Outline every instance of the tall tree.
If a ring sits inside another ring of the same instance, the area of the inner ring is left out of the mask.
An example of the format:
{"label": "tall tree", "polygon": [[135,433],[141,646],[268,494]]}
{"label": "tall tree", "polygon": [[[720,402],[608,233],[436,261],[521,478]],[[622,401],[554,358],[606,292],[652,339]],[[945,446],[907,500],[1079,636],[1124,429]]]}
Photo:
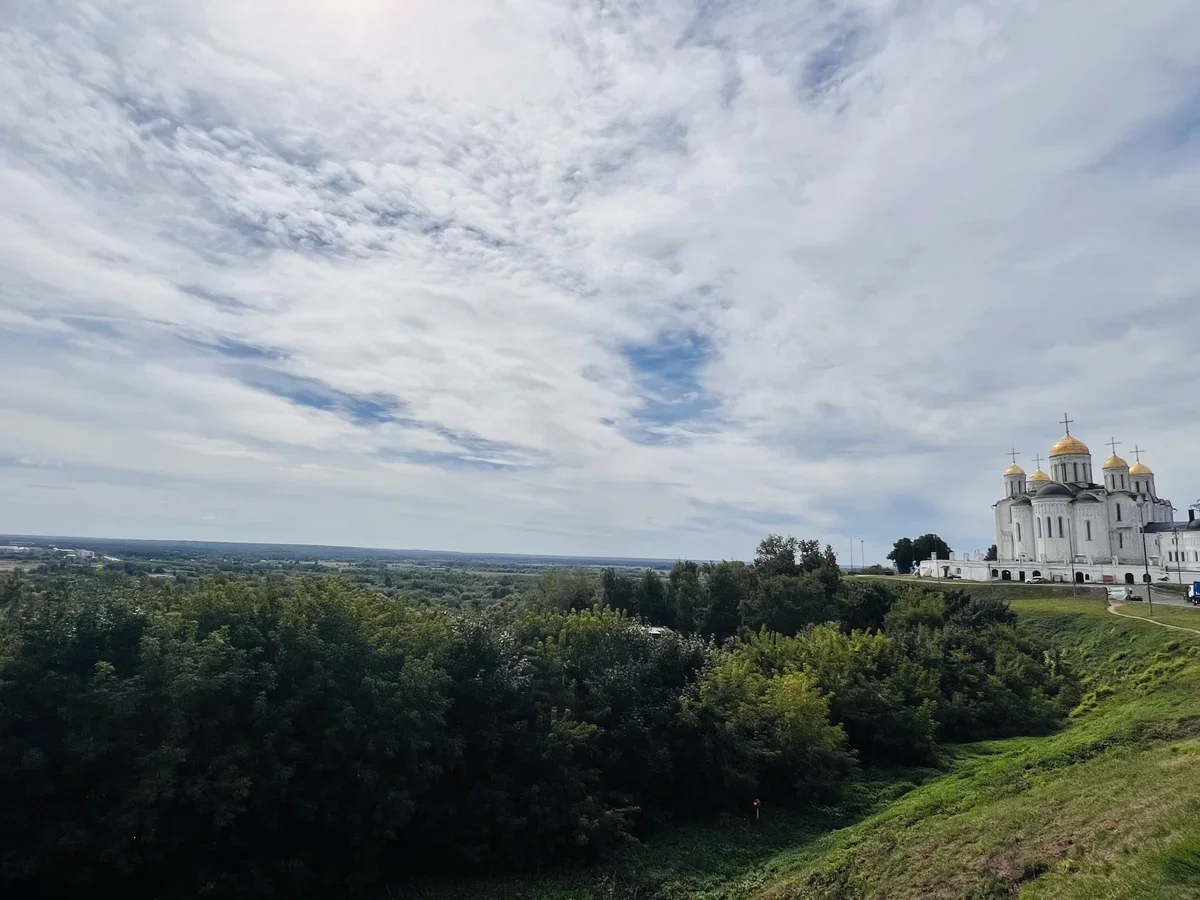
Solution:
{"label": "tall tree", "polygon": [[776,534],[770,534],[759,543],[754,563],[759,577],[768,578],[778,575],[795,575],[798,571],[796,556],[801,542],[790,536],[786,538]]}
{"label": "tall tree", "polygon": [[916,538],[913,542],[914,559],[918,562],[936,557],[940,559],[948,559],[951,552],[950,546],[936,534],[928,533]]}
{"label": "tall tree", "polygon": [[601,587],[604,603],[613,608],[632,614],[636,613],[634,598],[635,588],[635,580],[627,574],[619,573],[614,568],[605,568],[601,574]]}
{"label": "tall tree", "polygon": [[913,542],[910,538],[902,537],[894,543],[892,551],[888,554],[887,558],[895,563],[898,574],[909,574],[912,570],[915,558]]}
{"label": "tall tree", "polygon": [[695,631],[698,612],[702,610],[704,605],[703,588],[700,579],[700,567],[693,561],[679,561],[673,568],[669,576],[668,586],[669,592],[669,601],[674,608],[676,629],[689,634]]}
{"label": "tall tree", "polygon": [[674,608],[669,604],[666,586],[658,572],[652,569],[647,569],[636,583],[634,594],[634,604],[638,614],[652,624],[674,627],[675,623]]}
{"label": "tall tree", "polygon": [[998,548],[996,544],[992,544],[989,548],[985,556],[985,561],[996,561],[998,558]]}
{"label": "tall tree", "polygon": [[743,563],[736,561],[724,561],[720,563],[705,565],[704,570],[707,599],[706,607],[696,616],[699,634],[723,640],[736,634],[741,624],[739,611],[743,597],[748,595],[754,572]]}

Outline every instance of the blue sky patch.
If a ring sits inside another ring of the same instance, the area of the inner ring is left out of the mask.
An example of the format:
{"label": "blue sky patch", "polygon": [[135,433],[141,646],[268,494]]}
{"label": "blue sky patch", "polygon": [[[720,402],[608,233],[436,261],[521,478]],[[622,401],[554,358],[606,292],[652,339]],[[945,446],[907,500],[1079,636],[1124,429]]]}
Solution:
{"label": "blue sky patch", "polygon": [[645,344],[628,344],[621,348],[621,354],[631,368],[642,404],[633,413],[634,427],[629,430],[629,437],[640,443],[660,443],[670,440],[679,425],[698,422],[710,416],[718,407],[718,400],[704,390],[700,377],[702,369],[712,358],[715,352],[710,338],[698,332],[688,331],[661,333],[655,341]]}
{"label": "blue sky patch", "polygon": [[360,425],[376,425],[390,422],[409,423],[403,416],[404,404],[397,398],[386,393],[355,394],[337,389],[315,378],[294,375],[277,369],[247,366],[236,371],[237,376],[245,385],[281,398],[295,405],[336,413]]}

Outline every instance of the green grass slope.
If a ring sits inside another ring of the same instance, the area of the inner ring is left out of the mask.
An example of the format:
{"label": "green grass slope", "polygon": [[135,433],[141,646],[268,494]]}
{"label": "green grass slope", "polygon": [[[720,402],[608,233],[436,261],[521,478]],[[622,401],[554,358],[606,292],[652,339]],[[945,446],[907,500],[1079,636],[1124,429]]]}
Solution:
{"label": "green grass slope", "polygon": [[[800,817],[767,807],[761,824],[730,820],[719,826],[680,829],[628,850],[614,865],[575,873],[462,881],[405,889],[404,896],[438,900],[451,897],[545,900],[853,900],[1200,900],[1200,636],[1110,614],[1098,596],[1071,600],[1069,592],[1032,589],[1004,586],[1003,591],[1026,626],[1066,652],[1071,665],[1086,676],[1088,691],[1067,728],[1047,737],[1013,739],[956,747],[941,770],[890,773],[865,787],[853,808]],[[1200,628],[1200,610],[1174,609],[1166,614],[1173,623]]]}
{"label": "green grass slope", "polygon": [[1200,637],[1108,615],[1101,600],[1036,599],[1013,602],[1027,626],[1068,651],[1070,662],[1087,675],[1089,691],[1068,728],[1051,737],[1013,739],[958,748],[949,773],[903,796],[865,821],[780,854],[745,879],[742,895],[769,900],[845,900],[852,898],[991,900],[1016,897],[1043,900],[1149,900],[1200,897]]}

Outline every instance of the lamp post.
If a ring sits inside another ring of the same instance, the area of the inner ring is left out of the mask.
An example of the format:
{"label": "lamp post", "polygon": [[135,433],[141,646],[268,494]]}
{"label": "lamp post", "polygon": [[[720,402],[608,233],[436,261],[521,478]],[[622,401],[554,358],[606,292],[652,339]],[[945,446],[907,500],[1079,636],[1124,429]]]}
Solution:
{"label": "lamp post", "polygon": [[1071,563],[1072,583],[1072,596],[1075,600],[1077,591],[1076,586],[1075,556],[1073,520],[1073,515],[1068,518],[1068,529],[1069,551]]}
{"label": "lamp post", "polygon": [[1146,578],[1145,579],[1147,594],[1147,602],[1149,611],[1152,615],[1152,586],[1150,573],[1148,563],[1148,552],[1144,527],[1145,525],[1145,515],[1144,508],[1139,506],[1140,529],[1143,543],[1143,551],[1145,571]]}

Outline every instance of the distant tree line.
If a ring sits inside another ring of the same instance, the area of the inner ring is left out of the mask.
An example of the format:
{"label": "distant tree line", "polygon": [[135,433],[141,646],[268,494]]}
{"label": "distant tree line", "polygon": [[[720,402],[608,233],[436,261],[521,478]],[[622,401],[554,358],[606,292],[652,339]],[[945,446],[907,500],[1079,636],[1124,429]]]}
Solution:
{"label": "distant tree line", "polygon": [[942,743],[1051,730],[1078,701],[1079,685],[1054,651],[1020,632],[1007,605],[967,594],[842,576],[833,552],[813,542],[770,536],[752,564],[679,562],[668,576],[550,572],[516,603],[457,609],[354,586],[339,578],[205,578],[188,587],[164,580],[118,577],[8,578],[0,591],[0,883],[13,897],[100,893],[130,898],[371,896],[418,873],[532,869],[600,860],[631,836],[645,836],[664,823],[747,809],[754,798],[791,806],[836,803],[866,765],[933,762]]}

